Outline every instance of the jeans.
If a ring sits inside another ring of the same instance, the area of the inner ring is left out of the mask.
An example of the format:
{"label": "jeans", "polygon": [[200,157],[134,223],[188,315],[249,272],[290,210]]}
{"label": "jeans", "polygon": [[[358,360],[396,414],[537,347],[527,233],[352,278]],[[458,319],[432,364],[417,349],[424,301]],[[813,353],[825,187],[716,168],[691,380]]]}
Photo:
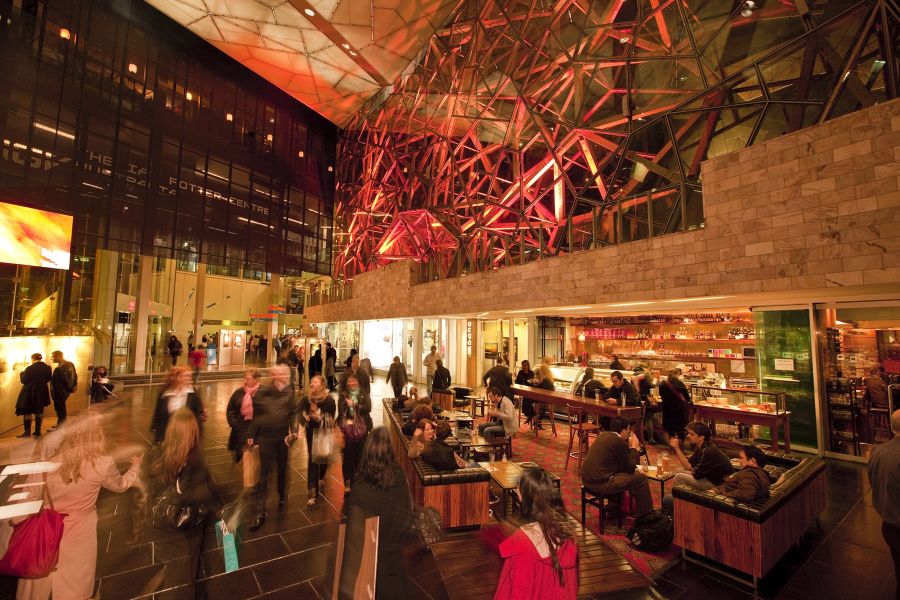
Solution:
{"label": "jeans", "polygon": [[479,432],[486,440],[490,441],[495,438],[506,438],[505,430],[502,424],[490,423],[480,424],[478,428]]}
{"label": "jeans", "polygon": [[356,441],[346,441],[343,454],[342,471],[345,487],[350,486],[358,465],[361,455],[366,436],[361,439]]}
{"label": "jeans", "polygon": [[[706,478],[697,479],[687,472],[676,473],[673,479],[673,486],[679,484],[684,484],[699,490],[710,490],[716,485]],[[666,494],[662,500],[662,507],[670,511],[674,511],[674,498],[672,494]]]}
{"label": "jeans", "polygon": [[432,392],[434,377],[434,373],[430,373],[426,375],[427,387],[427,393],[430,399]]}
{"label": "jeans", "polygon": [[55,393],[53,400],[54,408],[58,419],[57,422],[57,427],[63,424],[67,417],[67,411],[66,402],[69,394]]}
{"label": "jeans", "polygon": [[882,534],[890,550],[894,562],[895,584],[895,598],[900,599],[900,527],[884,522],[882,524]]}

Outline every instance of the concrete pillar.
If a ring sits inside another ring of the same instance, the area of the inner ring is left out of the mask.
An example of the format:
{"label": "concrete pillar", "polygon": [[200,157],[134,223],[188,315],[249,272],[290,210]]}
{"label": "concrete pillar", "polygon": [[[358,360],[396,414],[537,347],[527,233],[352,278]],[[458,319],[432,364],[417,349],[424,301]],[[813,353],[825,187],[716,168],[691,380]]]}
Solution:
{"label": "concrete pillar", "polygon": [[[277,357],[277,354],[274,348],[274,340],[278,333],[278,319],[267,322],[266,329],[266,336],[268,340],[266,351],[266,360],[267,364],[274,364]],[[282,279],[280,275],[272,272],[269,293],[269,306],[276,306],[281,305],[282,285]]]}
{"label": "concrete pillar", "polygon": [[195,284],[195,291],[194,300],[195,304],[193,326],[195,346],[200,345],[203,335],[201,330],[203,322],[205,305],[206,263],[198,263]]}
{"label": "concrete pillar", "polygon": [[426,381],[426,374],[422,363],[426,352],[431,349],[423,349],[422,340],[423,342],[423,322],[421,318],[415,318],[414,321],[413,345],[412,350],[414,367],[413,368],[413,379],[417,382],[422,383]]}
{"label": "concrete pillar", "polygon": [[148,364],[147,340],[149,325],[149,319],[151,315],[151,302],[150,298],[153,281],[153,264],[155,259],[151,256],[141,255],[139,262],[139,274],[133,322],[135,329],[135,373],[145,373],[152,365]]}

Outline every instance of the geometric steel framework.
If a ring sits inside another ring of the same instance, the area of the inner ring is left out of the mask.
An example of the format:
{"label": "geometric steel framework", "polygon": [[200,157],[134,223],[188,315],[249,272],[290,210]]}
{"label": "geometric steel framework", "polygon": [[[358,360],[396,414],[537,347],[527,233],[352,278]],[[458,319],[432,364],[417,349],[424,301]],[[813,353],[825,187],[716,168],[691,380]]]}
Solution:
{"label": "geometric steel framework", "polygon": [[900,10],[894,0],[843,1],[783,0],[736,2],[717,0],[498,1],[466,0],[433,36],[416,61],[345,128],[340,149],[334,275],[340,280],[404,257],[421,262],[428,279],[497,268],[518,262],[699,227],[703,222],[699,175],[701,161],[898,96],[898,46]]}

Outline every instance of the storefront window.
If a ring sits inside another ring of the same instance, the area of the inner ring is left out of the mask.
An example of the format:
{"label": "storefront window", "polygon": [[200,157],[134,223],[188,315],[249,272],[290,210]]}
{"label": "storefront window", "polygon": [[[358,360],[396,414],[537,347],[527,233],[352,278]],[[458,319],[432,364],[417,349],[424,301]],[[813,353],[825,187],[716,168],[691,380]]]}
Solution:
{"label": "storefront window", "polygon": [[769,392],[784,392],[787,410],[791,412],[790,419],[791,443],[811,448],[818,448],[811,350],[811,330],[808,310],[804,309],[786,310],[761,310],[753,312],[757,342],[757,361],[761,390]]}
{"label": "storefront window", "polygon": [[873,446],[891,440],[893,436],[890,426],[890,415],[900,404],[900,306],[852,306],[817,306],[817,317],[820,335],[819,349],[822,360],[827,418],[827,448],[833,452],[855,456],[867,457]]}

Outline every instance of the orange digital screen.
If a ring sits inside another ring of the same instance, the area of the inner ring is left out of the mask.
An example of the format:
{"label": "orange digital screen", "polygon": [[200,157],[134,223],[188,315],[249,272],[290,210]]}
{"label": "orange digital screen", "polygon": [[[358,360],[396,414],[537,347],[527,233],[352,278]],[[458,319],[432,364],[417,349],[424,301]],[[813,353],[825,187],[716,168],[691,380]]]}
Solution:
{"label": "orange digital screen", "polygon": [[5,263],[61,269],[69,269],[73,220],[72,216],[5,203],[0,204],[0,262]]}

